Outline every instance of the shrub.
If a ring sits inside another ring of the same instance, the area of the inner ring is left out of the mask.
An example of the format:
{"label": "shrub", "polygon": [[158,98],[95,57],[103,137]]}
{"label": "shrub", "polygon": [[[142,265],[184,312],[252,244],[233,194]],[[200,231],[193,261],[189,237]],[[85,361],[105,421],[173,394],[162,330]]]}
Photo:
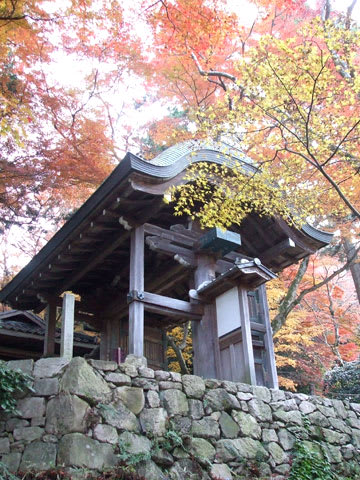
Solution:
{"label": "shrub", "polygon": [[19,370],[12,370],[4,361],[0,361],[0,408],[7,413],[16,413],[16,398],[15,393],[27,390],[32,390],[32,377]]}

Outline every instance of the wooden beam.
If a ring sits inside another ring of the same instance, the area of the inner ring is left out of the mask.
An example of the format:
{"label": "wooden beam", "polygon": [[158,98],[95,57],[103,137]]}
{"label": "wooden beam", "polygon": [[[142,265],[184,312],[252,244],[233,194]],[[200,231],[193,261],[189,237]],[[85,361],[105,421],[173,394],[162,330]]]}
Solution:
{"label": "wooden beam", "polygon": [[270,388],[279,389],[278,380],[274,349],[273,338],[273,334],[270,321],[269,314],[269,310],[266,291],[266,286],[262,285],[259,289],[260,299],[260,304],[264,317],[265,323],[266,333],[264,337],[265,348],[266,362],[266,385]]}
{"label": "wooden beam", "polygon": [[55,301],[50,301],[47,306],[46,311],[46,324],[44,342],[44,348],[43,352],[44,356],[53,356],[55,353],[55,344],[56,324],[57,306]]}
{"label": "wooden beam", "polygon": [[238,287],[238,291],[239,299],[240,315],[241,323],[242,341],[244,361],[244,368],[245,378],[241,381],[252,385],[256,385],[256,378],[252,339],[250,319],[249,309],[248,304],[247,292],[245,288]]}
{"label": "wooden beam", "polygon": [[[182,245],[193,247],[196,241],[193,235],[187,235],[185,229],[182,234],[171,230],[167,230],[158,226],[147,223],[144,225],[144,229],[145,235],[148,234],[155,236],[157,236],[175,243]],[[191,231],[188,232],[191,233]]]}
{"label": "wooden beam", "polygon": [[[199,304],[194,304],[189,302],[168,297],[148,292],[144,292],[144,297],[143,301],[145,305],[145,309],[149,311],[156,311],[156,313],[165,313],[169,315],[172,313],[172,316],[186,316],[189,318],[200,319],[203,313],[203,306]],[[158,308],[151,308],[156,307]]]}
{"label": "wooden beam", "polygon": [[146,242],[151,250],[171,256],[177,255],[186,259],[187,263],[192,264],[190,265],[196,267],[196,259],[194,253],[191,249],[176,245],[177,244],[172,244],[170,240],[156,236],[146,237]]}
{"label": "wooden beam", "polygon": [[[129,291],[143,292],[144,288],[144,226],[139,226],[131,231],[130,265]],[[140,301],[135,300],[129,304],[129,353],[138,356],[143,356],[144,348],[144,304]]]}
{"label": "wooden beam", "polygon": [[74,326],[74,318],[75,296],[70,293],[65,293],[63,299],[63,303],[61,319],[61,337],[60,356],[67,359],[71,359],[73,355],[73,348]]}
{"label": "wooden beam", "polygon": [[290,238],[286,238],[286,239],[280,242],[272,247],[261,253],[260,257],[261,261],[265,263],[272,260],[282,253],[289,249],[290,248],[294,248],[296,245],[294,241]]}
{"label": "wooden beam", "polygon": [[121,244],[124,240],[128,238],[129,234],[128,232],[122,232],[116,238],[112,237],[97,248],[95,253],[88,258],[85,265],[73,275],[59,286],[55,294],[57,295],[68,289],[87,274],[90,271],[96,267],[100,263]]}
{"label": "wooden beam", "polygon": [[[215,305],[212,303],[204,306],[204,312],[200,322],[192,322],[194,358],[194,373],[205,378],[219,378],[221,375],[220,354],[218,337],[216,319]],[[197,262],[198,266],[195,272],[194,279],[194,286],[196,290],[203,282],[211,280],[215,277],[215,258],[206,254],[197,254]]]}

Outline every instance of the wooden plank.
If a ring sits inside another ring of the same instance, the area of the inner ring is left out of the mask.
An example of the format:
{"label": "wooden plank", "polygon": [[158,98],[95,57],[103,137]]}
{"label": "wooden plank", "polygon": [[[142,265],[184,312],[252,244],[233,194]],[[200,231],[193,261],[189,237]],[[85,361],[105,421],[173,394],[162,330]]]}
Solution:
{"label": "wooden plank", "polygon": [[151,250],[171,256],[177,255],[184,256],[187,260],[192,265],[196,266],[196,261],[194,253],[191,249],[187,248],[174,244],[172,244],[170,240],[156,236],[146,237],[146,242]]}
{"label": "wooden plank", "polygon": [[96,249],[95,253],[88,258],[85,265],[73,275],[69,278],[64,281],[57,289],[56,295],[60,294],[64,291],[68,289],[93,269],[100,263],[112,252],[122,243],[128,238],[129,234],[128,232],[120,232],[117,237],[113,237],[108,240]]}
{"label": "wooden plank", "polygon": [[244,373],[245,377],[243,381],[252,385],[256,385],[256,376],[255,369],[253,348],[251,330],[249,311],[248,304],[247,292],[245,288],[240,287],[238,288],[239,296],[239,300],[240,314],[242,334],[242,340],[244,359]]}
{"label": "wooden plank", "polygon": [[[220,375],[221,369],[219,344],[217,332],[216,317],[214,304],[209,304],[204,306],[204,313],[200,322],[192,322],[193,342],[194,357],[193,361],[194,365],[194,373],[205,378],[215,378]],[[205,254],[198,254],[197,259],[198,266],[194,276],[194,285],[196,289],[205,281],[213,279],[215,275],[215,258]]]}
{"label": "wooden plank", "polygon": [[57,306],[55,300],[48,303],[46,310],[46,317],[45,315],[46,322],[44,342],[44,348],[43,352],[44,356],[53,356],[55,353],[55,344],[56,322]]}
{"label": "wooden plank", "polygon": [[175,243],[182,245],[193,247],[196,241],[193,236],[186,235],[186,230],[182,231],[185,233],[179,233],[171,230],[167,230],[158,226],[151,224],[146,223],[144,226],[145,235],[148,234],[155,236],[157,236]]}
{"label": "wooden plank", "polygon": [[273,260],[278,256],[284,252],[291,248],[293,248],[296,246],[294,241],[290,238],[286,238],[286,239],[280,242],[272,247],[261,253],[260,257],[261,261],[265,263]]}
{"label": "wooden plank", "polygon": [[75,295],[70,293],[65,293],[63,299],[63,303],[61,319],[61,335],[60,356],[67,359],[71,359],[73,355],[74,319]]}
{"label": "wooden plank", "polygon": [[[144,225],[137,227],[131,231],[130,265],[129,291],[134,291],[143,292],[144,288]],[[132,301],[129,306],[129,353],[138,356],[143,356],[144,348],[144,303],[137,301]]]}
{"label": "wooden plank", "polygon": [[267,383],[266,381],[268,387],[278,389],[278,379],[275,358],[273,339],[273,335],[270,321],[268,304],[265,284],[260,287],[260,296],[261,308],[262,308],[265,321],[266,332],[264,336],[265,349],[266,361],[266,371]]}
{"label": "wooden plank", "polygon": [[150,304],[156,306],[162,307],[179,312],[179,314],[185,314],[187,313],[200,316],[203,314],[203,306],[199,304],[191,303],[186,301],[180,300],[165,296],[147,292],[144,292],[144,300],[143,300],[146,304]]}

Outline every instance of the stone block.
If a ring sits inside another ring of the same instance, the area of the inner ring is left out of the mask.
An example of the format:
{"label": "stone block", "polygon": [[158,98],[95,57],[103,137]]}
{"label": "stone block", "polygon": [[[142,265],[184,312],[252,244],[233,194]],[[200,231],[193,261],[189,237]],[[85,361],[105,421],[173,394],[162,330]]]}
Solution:
{"label": "stone block", "polygon": [[218,411],[225,410],[239,409],[240,407],[239,401],[237,399],[234,395],[228,393],[225,389],[219,388],[208,391],[204,397],[204,402],[214,410]]}
{"label": "stone block", "polygon": [[42,436],[44,432],[44,429],[37,426],[33,426],[35,427],[22,427],[14,429],[13,434],[15,440],[17,441],[30,442],[41,439]]}
{"label": "stone block", "polygon": [[228,438],[235,438],[237,437],[240,430],[240,429],[237,423],[232,419],[230,415],[225,412],[222,412],[219,421],[220,426],[222,434],[223,437]]}
{"label": "stone block", "polygon": [[25,360],[12,360],[7,362],[7,366],[12,370],[20,370],[24,373],[28,375],[33,375],[34,361],[33,359],[27,359]]}
{"label": "stone block", "polygon": [[153,379],[141,378],[137,377],[139,378],[134,378],[132,382],[132,386],[142,388],[145,390],[150,390],[159,391],[159,385],[157,381]]}
{"label": "stone block", "polygon": [[33,374],[34,374],[34,377],[42,377],[40,378],[49,377],[53,377],[59,374],[70,361],[61,357],[55,357],[53,358],[43,358],[35,362]]}
{"label": "stone block", "polygon": [[141,412],[145,405],[145,399],[143,389],[135,387],[122,386],[115,389],[113,393],[113,397],[115,402],[121,401],[128,409],[136,415]]}
{"label": "stone block", "polygon": [[284,401],[285,399],[285,392],[281,390],[275,389],[270,389],[272,400],[274,402]]}
{"label": "stone block", "polygon": [[170,377],[172,381],[181,383],[182,381],[182,377],[180,373],[176,372],[168,372],[170,373]]}
{"label": "stone block", "polygon": [[155,374],[154,370],[151,369],[146,367],[139,367],[138,370],[139,375],[142,377],[147,378],[151,378],[151,379],[155,378]]}
{"label": "stone block", "polygon": [[162,392],[160,396],[166,409],[169,416],[180,415],[187,415],[189,408],[188,401],[185,394],[178,390],[166,390]]}
{"label": "stone block", "polygon": [[130,386],[131,384],[131,377],[123,373],[111,372],[112,373],[108,373],[105,377],[105,380],[112,383],[116,385],[125,385]]}
{"label": "stone block", "polygon": [[94,439],[98,440],[98,441],[112,444],[116,444],[118,441],[118,436],[116,428],[112,426],[105,424],[99,424],[94,427],[93,431],[93,435]]}
{"label": "stone block", "polygon": [[242,392],[238,392],[236,395],[237,398],[241,401],[248,401],[252,399],[253,398],[253,394],[251,393]]}
{"label": "stone block", "polygon": [[18,401],[17,406],[18,411],[21,418],[30,418],[42,416],[45,414],[45,399],[38,397],[27,397],[29,398],[22,399]]}
{"label": "stone block", "polygon": [[90,358],[89,363],[92,367],[102,371],[116,371],[118,367],[118,365],[116,362],[112,361],[98,360],[91,359]]}
{"label": "stone block", "polygon": [[256,418],[249,414],[239,411],[233,411],[232,416],[239,426],[240,431],[242,435],[251,437],[257,439],[261,439],[261,429],[257,422]]}
{"label": "stone block", "polygon": [[161,381],[166,381],[170,379],[170,372],[159,370],[155,371],[155,373],[154,371],[156,380]]}
{"label": "stone block", "polygon": [[137,356],[133,354],[129,354],[125,359],[125,362],[123,363],[137,367],[147,367],[147,361],[146,357],[142,356]]}
{"label": "stone block", "polygon": [[167,390],[171,389],[182,390],[182,384],[178,382],[168,381],[161,381],[160,380],[159,385],[160,390]]}
{"label": "stone block", "polygon": [[248,405],[250,414],[256,418],[261,421],[272,421],[272,411],[268,404],[267,404],[261,400],[256,398],[254,398],[248,402]]}
{"label": "stone block", "polygon": [[31,426],[34,427],[41,427],[45,426],[46,417],[35,417],[31,419]]}
{"label": "stone block", "polygon": [[201,399],[203,396],[205,392],[205,384],[204,380],[200,377],[195,375],[183,375],[182,380],[184,390],[187,396],[193,398],[197,399]]}
{"label": "stone block", "polygon": [[108,405],[104,405],[100,408],[100,412],[102,417],[106,423],[117,428],[118,429],[136,432],[140,430],[139,422],[135,415],[120,402]]}
{"label": "stone block", "polygon": [[238,392],[238,387],[236,383],[231,381],[224,380],[221,385],[228,393],[235,394]]}
{"label": "stone block", "polygon": [[300,411],[304,414],[306,415],[315,411],[316,410],[316,406],[312,403],[308,401],[302,401],[299,406]]}
{"label": "stone block", "polygon": [[200,419],[204,416],[204,412],[203,403],[199,400],[189,398],[188,402],[189,406],[189,415],[191,419],[196,419],[196,420]]}
{"label": "stone block", "polygon": [[145,436],[137,435],[133,433],[129,432],[124,432],[119,435],[119,439],[120,455],[123,449],[127,453],[136,455],[137,454],[147,454],[150,458],[150,453],[152,446],[151,441],[147,438]]}
{"label": "stone block", "polygon": [[258,459],[262,458],[266,459],[268,456],[268,454],[259,441],[253,439],[247,438],[240,438],[236,439],[229,439],[219,440],[216,445],[216,460],[220,463],[227,463],[232,461],[238,458],[251,459]]}
{"label": "stone block", "polygon": [[273,429],[263,429],[262,432],[262,441],[266,443],[273,442],[277,442],[278,440],[278,436],[275,430]]}
{"label": "stone block", "polygon": [[152,390],[149,390],[146,395],[147,400],[149,407],[155,408],[160,407],[160,398],[158,393]]}
{"label": "stone block", "polygon": [[15,428],[26,427],[24,426],[29,426],[29,421],[28,421],[24,419],[14,418],[10,418],[12,419],[7,420],[5,427],[7,432],[12,432]]}
{"label": "stone block", "polygon": [[[279,420],[287,424],[287,423],[299,425],[299,426],[303,424],[303,422],[301,414],[299,411],[285,411],[281,409],[280,410],[274,411],[273,414],[275,420]],[[315,413],[310,415],[313,415],[318,412],[313,412]]]}
{"label": "stone block", "polygon": [[33,470],[38,471],[50,469],[56,465],[56,458],[57,448],[55,444],[36,441],[27,445],[24,451],[20,465],[19,469],[22,471]]}
{"label": "stone block", "polygon": [[266,403],[270,403],[272,399],[271,393],[269,389],[263,386],[253,386],[252,389],[254,396],[259,399]]}
{"label": "stone block", "polygon": [[56,378],[36,378],[34,384],[34,391],[35,389],[34,395],[39,396],[48,396],[57,395],[59,391],[59,380]]}
{"label": "stone block", "polygon": [[230,468],[225,464],[213,464],[210,471],[210,475],[213,480],[233,480],[233,477]]}
{"label": "stone block", "polygon": [[98,372],[97,372],[88,364],[84,358],[79,357],[75,357],[70,362],[60,382],[60,391],[79,396],[93,402],[99,401],[104,403],[104,399],[110,398],[111,394],[111,390],[105,381]]}
{"label": "stone block", "polygon": [[74,395],[61,394],[53,399],[50,399],[47,405],[46,416],[46,424],[45,429],[47,433],[56,434],[64,434],[76,432],[85,432],[87,429],[86,418],[90,410],[89,406],[85,401]]}
{"label": "stone block", "polygon": [[213,461],[215,454],[215,449],[210,442],[202,438],[192,438],[190,448],[190,453],[195,456],[198,461],[203,464],[207,464],[209,461]]}
{"label": "stone block", "polygon": [[20,463],[22,455],[20,452],[12,452],[2,456],[1,461],[5,466],[11,473],[16,473],[18,470]]}
{"label": "stone block", "polygon": [[142,430],[147,434],[151,434],[155,436],[161,436],[165,434],[166,430],[167,414],[164,408],[152,408],[150,409],[143,409],[140,415],[140,422]]}
{"label": "stone block", "polygon": [[165,467],[169,467],[173,465],[174,461],[173,457],[167,450],[163,449],[153,449],[152,452],[152,458],[156,463]]}
{"label": "stone block", "polygon": [[271,458],[274,462],[277,465],[285,463],[289,460],[289,458],[285,451],[276,443],[275,442],[271,442],[267,445],[267,449],[269,453]]}
{"label": "stone block", "polygon": [[10,442],[8,437],[3,437],[5,438],[0,438],[0,454],[6,454],[10,452]]}
{"label": "stone block", "polygon": [[291,450],[293,447],[295,443],[296,439],[294,435],[292,433],[285,429],[280,429],[278,433],[279,441],[280,444],[282,448],[286,451]]}
{"label": "stone block", "polygon": [[205,417],[200,420],[194,420],[192,423],[192,428],[191,432],[194,437],[209,438],[213,438],[218,439],[220,436],[220,431],[218,422],[213,418],[209,417]]}
{"label": "stone block", "polygon": [[58,460],[57,462],[59,466],[72,466],[80,468],[93,469],[101,470],[105,468],[109,468],[115,466],[117,462],[117,459],[113,452],[113,447],[110,445],[105,443],[101,443],[86,436],[80,433],[73,433],[63,436],[59,443],[58,452]]}
{"label": "stone block", "polygon": [[136,471],[139,476],[144,478],[147,480],[168,480],[168,478],[154,462],[150,460],[143,462],[136,466]]}

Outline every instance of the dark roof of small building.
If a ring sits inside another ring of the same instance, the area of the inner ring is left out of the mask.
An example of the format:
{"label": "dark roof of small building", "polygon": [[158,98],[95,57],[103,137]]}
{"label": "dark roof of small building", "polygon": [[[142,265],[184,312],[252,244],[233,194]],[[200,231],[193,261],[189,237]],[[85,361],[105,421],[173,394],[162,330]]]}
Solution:
{"label": "dark roof of small building", "polygon": [[[6,330],[10,330],[16,332],[20,332],[28,334],[33,334],[45,337],[45,322],[42,318],[30,311],[10,310],[0,313],[0,336],[1,334],[1,329]],[[90,344],[97,345],[97,340],[96,336],[87,335],[81,332],[74,332],[74,341],[78,343]],[[57,327],[55,337],[56,339],[60,339],[61,335],[61,330]]]}

